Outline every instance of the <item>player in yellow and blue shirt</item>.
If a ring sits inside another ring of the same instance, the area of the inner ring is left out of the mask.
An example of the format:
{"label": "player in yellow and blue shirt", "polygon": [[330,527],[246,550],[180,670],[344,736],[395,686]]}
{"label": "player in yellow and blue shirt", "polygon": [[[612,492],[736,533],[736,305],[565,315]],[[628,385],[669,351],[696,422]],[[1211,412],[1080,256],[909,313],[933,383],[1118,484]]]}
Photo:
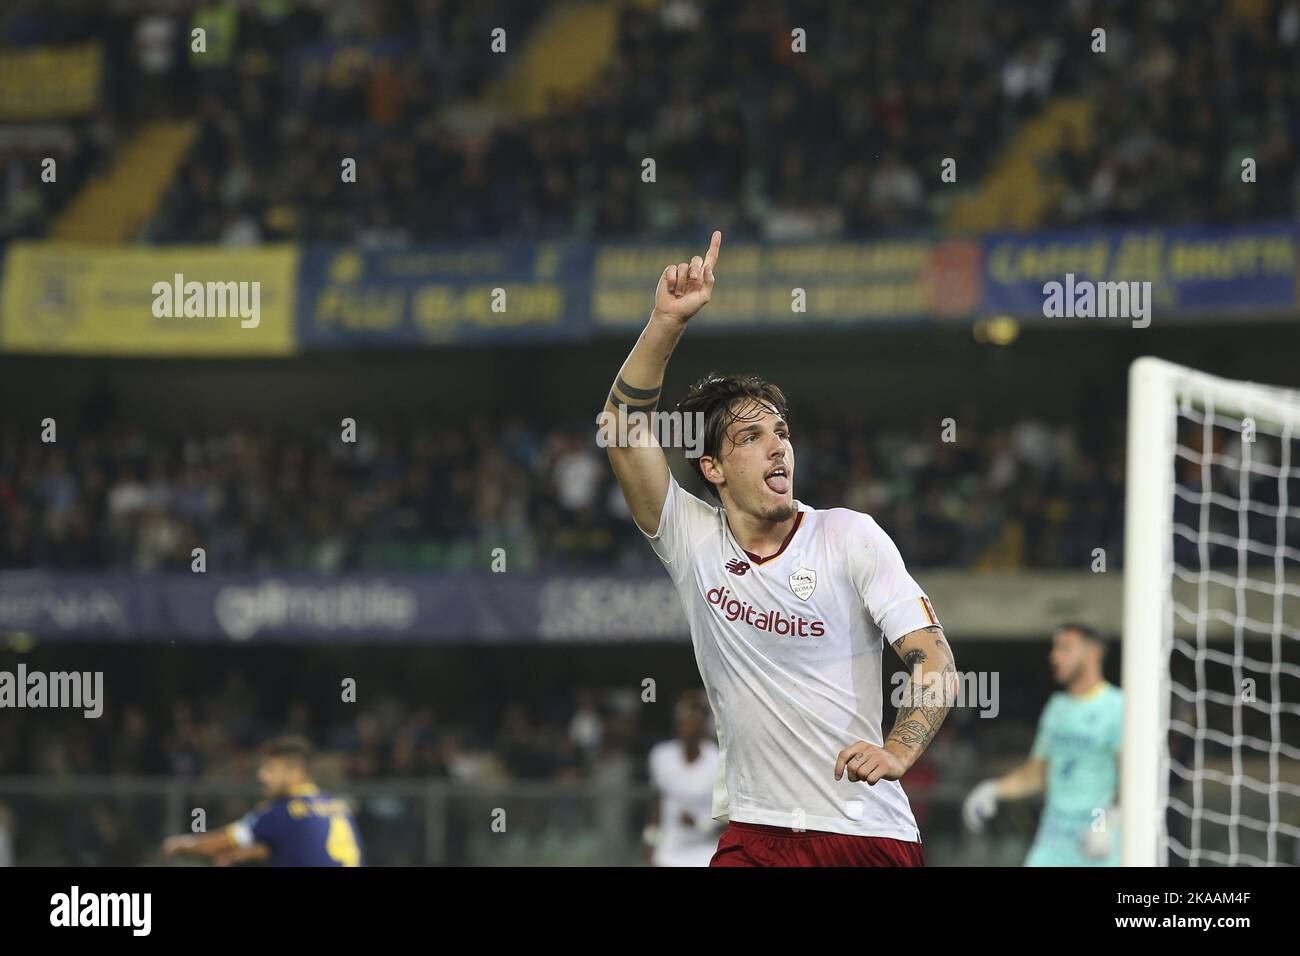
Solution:
{"label": "player in yellow and blue shirt", "polygon": [[1065,624],[1055,630],[1050,658],[1056,680],[1066,689],[1054,693],[1043,711],[1029,760],[1008,774],[979,784],[968,797],[962,812],[969,828],[976,832],[996,813],[998,801],[1015,799],[1045,791],[1045,803],[1034,843],[1026,859],[1025,866],[1115,866],[1119,864],[1118,763],[1122,737],[1122,693],[1102,676],[1104,645],[1097,633],[1085,625]]}
{"label": "player in yellow and blue shirt", "polygon": [[303,737],[284,737],[272,742],[265,750],[257,775],[269,798],[240,819],[213,834],[190,834],[170,837],[163,845],[164,858],[183,853],[206,856],[219,865],[263,860],[273,866],[310,867],[362,866],[363,862],[361,843],[347,802],[324,793],[312,782],[308,769],[311,747]]}

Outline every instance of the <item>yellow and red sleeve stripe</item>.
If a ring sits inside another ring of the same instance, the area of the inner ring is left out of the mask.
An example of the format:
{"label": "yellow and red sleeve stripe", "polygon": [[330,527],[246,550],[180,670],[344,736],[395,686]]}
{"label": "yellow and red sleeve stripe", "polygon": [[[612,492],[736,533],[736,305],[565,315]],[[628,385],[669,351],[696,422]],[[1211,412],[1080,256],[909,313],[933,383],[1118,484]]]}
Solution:
{"label": "yellow and red sleeve stripe", "polygon": [[940,626],[936,616],[927,598],[920,596],[919,600],[923,607],[925,613],[931,625]]}

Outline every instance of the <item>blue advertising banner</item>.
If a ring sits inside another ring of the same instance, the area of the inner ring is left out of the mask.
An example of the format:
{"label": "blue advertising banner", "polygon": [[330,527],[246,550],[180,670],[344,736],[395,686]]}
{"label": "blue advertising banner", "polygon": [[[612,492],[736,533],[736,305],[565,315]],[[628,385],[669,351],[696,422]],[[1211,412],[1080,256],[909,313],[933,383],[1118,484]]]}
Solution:
{"label": "blue advertising banner", "polygon": [[[1025,318],[1091,318],[1085,308],[1075,309],[1073,302],[1081,304],[1086,283],[1149,283],[1151,313],[1179,319],[1201,315],[1263,314],[1295,311],[1297,302],[1296,273],[1298,229],[1292,223],[1231,228],[1160,227],[986,235],[983,240],[983,311],[987,314],[1007,314]],[[1065,310],[1054,315],[1043,311],[1053,292],[1065,297]]]}
{"label": "blue advertising banner", "polygon": [[307,246],[301,259],[298,340],[301,348],[395,347],[453,342],[497,344],[586,337],[591,270],[590,248],[579,244],[544,243],[526,244],[493,243],[419,248],[399,251],[362,251],[350,248]]}
{"label": "blue advertising banner", "polygon": [[[439,343],[497,343],[579,339],[641,327],[652,307],[655,284],[665,265],[691,257],[686,245],[553,243],[426,246],[404,251],[367,251],[309,246],[302,255],[297,337],[302,348],[382,347]],[[807,327],[932,318],[960,319],[972,315],[979,304],[980,248],[975,240],[942,241],[925,237],[864,242],[731,243],[724,248],[726,282],[715,291],[707,331],[723,333],[736,327]]]}
{"label": "blue advertising banner", "polygon": [[0,632],[26,633],[44,640],[92,640],[218,642],[414,642],[421,643],[682,641],[690,636],[672,581],[662,574],[644,575],[366,574],[335,576],[300,574],[269,575],[58,573],[16,571],[0,573]]}
{"label": "blue advertising banner", "polygon": [[[979,306],[980,251],[978,241],[916,237],[865,241],[813,241],[778,243],[724,243],[719,261],[718,280],[701,333],[729,334],[737,328],[822,328],[868,323],[967,318]],[[666,265],[687,255],[679,247],[640,244],[598,246],[591,276],[591,320],[598,330],[634,330],[644,324],[650,306],[654,283]]]}

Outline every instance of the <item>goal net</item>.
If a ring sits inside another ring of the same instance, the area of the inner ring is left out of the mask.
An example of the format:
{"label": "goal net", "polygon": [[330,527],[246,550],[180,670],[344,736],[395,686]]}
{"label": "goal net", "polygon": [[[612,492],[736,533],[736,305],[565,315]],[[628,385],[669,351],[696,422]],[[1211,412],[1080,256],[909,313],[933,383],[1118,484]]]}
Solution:
{"label": "goal net", "polygon": [[1124,574],[1123,684],[1125,717],[1121,763],[1122,860],[1125,865],[1295,865],[1300,863],[1300,392],[1220,378],[1152,358],[1140,358],[1129,372]]}

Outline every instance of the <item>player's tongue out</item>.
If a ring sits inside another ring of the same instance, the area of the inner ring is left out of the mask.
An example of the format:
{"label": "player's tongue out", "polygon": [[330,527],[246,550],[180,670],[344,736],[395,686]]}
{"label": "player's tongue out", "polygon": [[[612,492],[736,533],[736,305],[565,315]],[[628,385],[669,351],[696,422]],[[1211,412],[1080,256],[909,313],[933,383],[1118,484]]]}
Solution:
{"label": "player's tongue out", "polygon": [[769,472],[765,477],[765,483],[769,489],[778,494],[784,494],[788,492],[789,488],[789,478],[788,471],[783,467]]}

